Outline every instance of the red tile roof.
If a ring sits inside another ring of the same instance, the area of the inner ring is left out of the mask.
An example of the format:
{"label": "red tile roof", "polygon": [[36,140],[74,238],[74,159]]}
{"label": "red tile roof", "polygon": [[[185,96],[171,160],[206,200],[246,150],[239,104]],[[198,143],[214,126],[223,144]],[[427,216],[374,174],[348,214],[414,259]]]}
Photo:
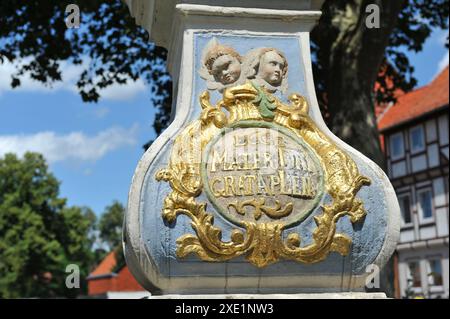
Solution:
{"label": "red tile roof", "polygon": [[127,266],[123,267],[117,274],[112,273],[112,269],[116,264],[116,260],[114,251],[107,255],[94,271],[90,275],[88,278],[88,295],[99,295],[106,294],[107,292],[130,291],[145,291],[134,278],[130,272]]}
{"label": "red tile roof", "polygon": [[112,269],[115,267],[116,263],[115,253],[116,252],[112,251],[105,257],[97,267],[90,275],[91,276],[96,276],[101,275],[110,274],[112,273]]}
{"label": "red tile roof", "polygon": [[127,266],[125,266],[119,271],[118,275],[115,279],[115,291],[145,291],[145,289],[136,281],[134,277],[129,270]]}
{"label": "red tile roof", "polygon": [[447,66],[430,84],[407,93],[399,95],[395,104],[391,106],[379,117],[378,122],[379,130],[384,131],[395,126],[408,122],[416,118],[443,107],[448,106],[449,102],[449,67]]}

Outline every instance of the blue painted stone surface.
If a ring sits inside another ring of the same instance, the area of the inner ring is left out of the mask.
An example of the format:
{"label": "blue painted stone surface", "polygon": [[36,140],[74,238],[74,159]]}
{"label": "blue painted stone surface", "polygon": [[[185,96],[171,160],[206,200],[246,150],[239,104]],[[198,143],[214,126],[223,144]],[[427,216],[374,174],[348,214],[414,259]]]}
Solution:
{"label": "blue painted stone surface", "polygon": [[[158,170],[167,166],[171,150],[172,141],[169,141],[155,159],[147,173],[141,195],[141,209],[140,213],[142,238],[147,252],[155,262],[162,276],[170,277],[203,276],[222,277],[226,274],[230,276],[288,276],[306,274],[313,276],[351,274],[363,274],[367,265],[372,263],[382,248],[387,229],[386,203],[383,196],[376,196],[384,193],[382,180],[375,172],[357,158],[353,157],[362,175],[369,177],[372,182],[371,186],[362,188],[356,197],[362,199],[368,213],[363,223],[352,225],[346,216],[338,222],[338,232],[348,234],[352,239],[353,243],[350,255],[345,258],[336,253],[331,253],[326,260],[316,264],[309,265],[283,260],[261,269],[250,264],[242,257],[220,263],[203,262],[195,254],[183,259],[176,259],[176,239],[187,233],[195,234],[190,225],[190,221],[184,214],[178,217],[176,223],[168,225],[162,218],[161,214],[164,198],[171,190],[168,183],[155,181],[154,175]],[[215,35],[220,43],[234,47],[242,55],[253,48],[262,47],[274,47],[285,53],[289,63],[289,92],[297,92],[306,96],[304,73],[300,64],[300,45],[297,37],[278,38],[262,37],[243,37]],[[316,226],[312,216],[322,213],[319,207],[304,221],[299,225],[286,231],[285,235],[294,231],[301,235],[303,246],[312,242],[311,235]],[[215,215],[215,225],[223,230],[223,241],[229,240],[230,231],[236,227],[216,212],[204,193],[196,201],[208,203],[207,211]],[[186,123],[196,120],[200,113],[199,96],[206,88],[204,81],[196,74],[194,85],[190,116]],[[195,53],[196,68],[198,71],[201,55],[201,51],[212,37],[211,35],[201,34],[195,37]],[[329,203],[330,197],[326,194],[322,199],[321,204]],[[212,103],[219,99],[219,93],[213,93]]]}

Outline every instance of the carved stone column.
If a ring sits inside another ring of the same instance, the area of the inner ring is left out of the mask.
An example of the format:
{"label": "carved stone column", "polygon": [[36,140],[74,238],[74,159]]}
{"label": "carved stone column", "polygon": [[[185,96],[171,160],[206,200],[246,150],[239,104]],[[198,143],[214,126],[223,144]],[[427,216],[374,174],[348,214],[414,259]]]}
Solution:
{"label": "carved stone column", "polygon": [[384,265],[395,249],[399,234],[399,208],[394,190],[382,170],[369,159],[334,136],[325,125],[318,108],[311,68],[309,32],[320,17],[322,0],[286,1],[127,0],[128,7],[138,23],[148,30],[151,40],[169,50],[168,67],[174,81],[174,119],[171,125],[153,144],[141,159],[132,182],[124,228],[124,247],[128,266],[139,282],[154,294],[195,294],[364,292],[366,276]]}

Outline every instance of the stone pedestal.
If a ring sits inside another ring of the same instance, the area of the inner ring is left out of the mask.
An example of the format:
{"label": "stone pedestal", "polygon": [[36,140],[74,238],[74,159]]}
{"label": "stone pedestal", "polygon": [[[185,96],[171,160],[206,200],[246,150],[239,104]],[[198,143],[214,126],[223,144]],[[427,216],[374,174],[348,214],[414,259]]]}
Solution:
{"label": "stone pedestal", "polygon": [[[139,163],[131,186],[124,228],[124,249],[129,269],[143,287],[158,294],[195,295],[264,294],[327,293],[323,295],[288,295],[293,297],[348,296],[368,297],[380,295],[361,295],[367,282],[377,283],[376,273],[383,267],[395,249],[399,234],[399,208],[394,191],[387,177],[376,164],[332,134],[323,121],[316,99],[311,67],[309,32],[320,17],[321,1],[285,1],[127,0],[136,22],[147,29],[153,42],[169,49],[169,69],[174,81],[174,119],[171,125],[151,146]],[[348,295],[333,293],[356,292]]]}

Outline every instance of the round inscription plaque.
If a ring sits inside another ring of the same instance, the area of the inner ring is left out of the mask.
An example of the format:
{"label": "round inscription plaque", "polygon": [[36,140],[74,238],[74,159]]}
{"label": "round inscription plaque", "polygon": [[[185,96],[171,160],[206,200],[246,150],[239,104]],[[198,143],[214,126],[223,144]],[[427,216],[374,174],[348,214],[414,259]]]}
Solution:
{"label": "round inscription plaque", "polygon": [[202,176],[204,188],[208,197],[218,212],[234,224],[241,225],[243,221],[265,223],[276,220],[281,221],[287,226],[298,223],[305,219],[317,205],[323,195],[323,170],[320,162],[314,150],[310,147],[299,137],[287,130],[272,124],[264,124],[240,123],[239,126],[225,129],[208,144],[203,155]]}

